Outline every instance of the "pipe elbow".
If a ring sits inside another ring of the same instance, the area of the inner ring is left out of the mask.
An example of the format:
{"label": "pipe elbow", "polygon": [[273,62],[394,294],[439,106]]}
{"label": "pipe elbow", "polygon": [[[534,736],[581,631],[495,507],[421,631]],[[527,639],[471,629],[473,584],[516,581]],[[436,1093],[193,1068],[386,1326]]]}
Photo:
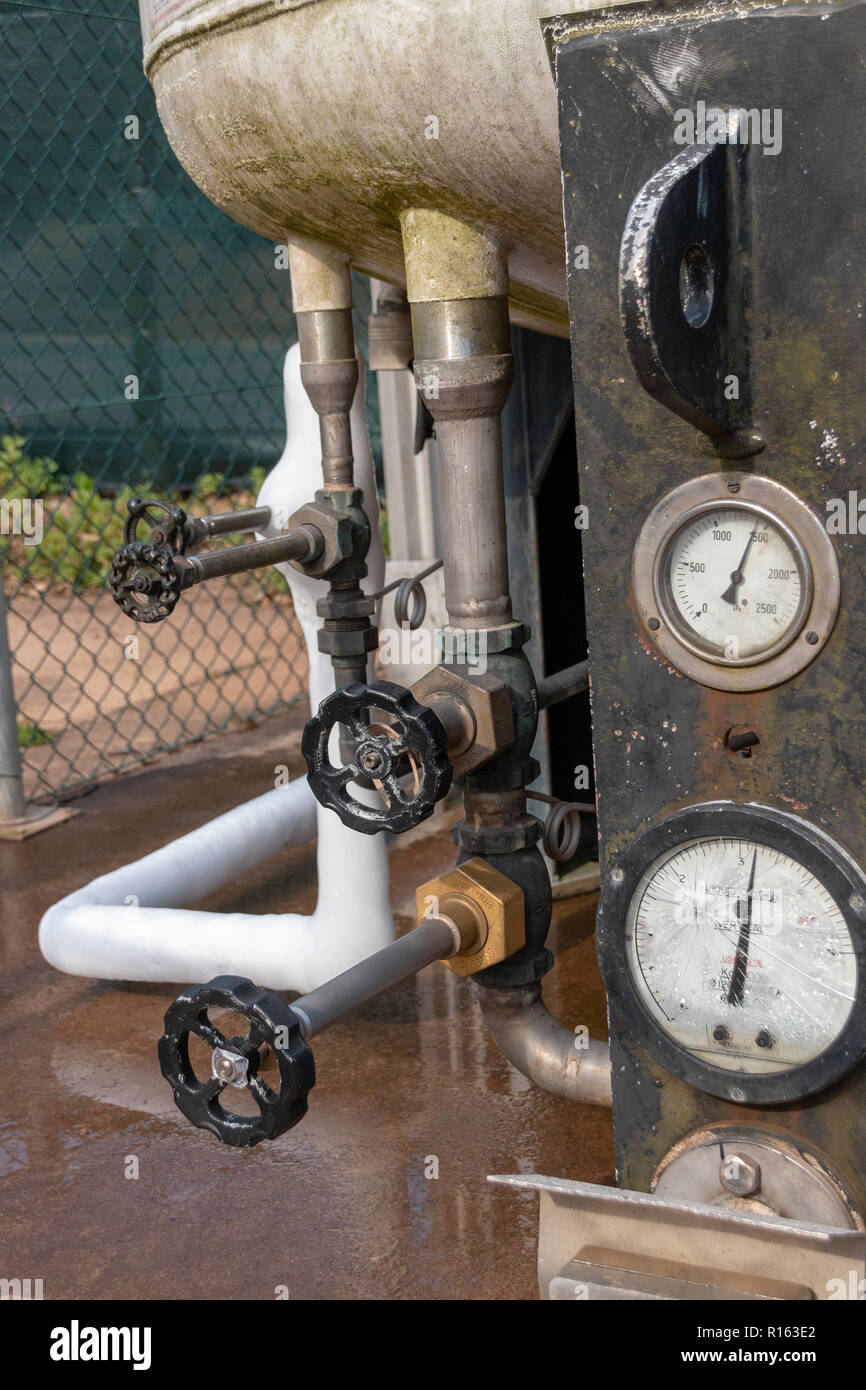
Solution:
{"label": "pipe elbow", "polygon": [[612,1101],[609,1045],[590,1038],[583,1047],[580,1039],[556,1021],[541,998],[541,986],[537,982],[528,986],[510,989],[478,988],[482,1016],[489,1033],[507,1060],[526,1077],[550,1093],[584,1104],[611,1107]]}

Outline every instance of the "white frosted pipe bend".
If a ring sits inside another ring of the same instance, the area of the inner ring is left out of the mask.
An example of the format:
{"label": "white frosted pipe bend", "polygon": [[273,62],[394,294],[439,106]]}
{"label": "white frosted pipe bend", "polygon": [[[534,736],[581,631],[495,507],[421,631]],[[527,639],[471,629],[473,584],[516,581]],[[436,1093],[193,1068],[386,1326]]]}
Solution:
{"label": "white frosted pipe bend", "polygon": [[[39,927],[39,945],[45,958],[60,971],[87,977],[158,982],[200,983],[220,974],[240,974],[267,988],[310,992],[393,940],[388,877],[381,843],[374,854],[365,851],[366,838],[345,829],[334,814],[318,806],[304,777],[240,806],[136,862],[106,874],[60,901],[45,914]],[[201,898],[282,851],[311,840],[318,824],[318,902],[313,915],[220,913],[184,909],[185,904]]]}
{"label": "white frosted pipe bend", "polygon": [[99,877],[54,905],[43,917],[39,931],[40,949],[50,963],[66,973],[129,980],[186,981],[208,973],[250,973],[253,955],[272,978],[256,981],[278,989],[295,987],[276,978],[288,958],[296,960],[287,917],[176,911],[216,890],[285,849],[310,841],[316,833],[316,803],[304,777],[239,806],[133,863]]}

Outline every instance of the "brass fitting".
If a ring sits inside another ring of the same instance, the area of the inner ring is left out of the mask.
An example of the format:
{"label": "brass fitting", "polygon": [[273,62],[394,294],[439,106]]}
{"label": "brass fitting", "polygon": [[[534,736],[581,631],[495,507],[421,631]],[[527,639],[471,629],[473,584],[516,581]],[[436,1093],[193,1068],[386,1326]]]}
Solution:
{"label": "brass fitting", "polygon": [[514,954],[525,945],[524,905],[522,889],[480,857],[469,860],[419,887],[416,892],[416,907],[419,924],[426,916],[444,917],[455,924],[461,938],[461,950],[443,962],[458,976],[466,977],[499,963]]}
{"label": "brass fitting", "polygon": [[440,665],[428,672],[412,686],[411,692],[418,702],[428,706],[436,713],[448,733],[448,750],[455,780],[464,777],[513,744],[515,736],[513,713],[508,689],[504,682],[489,672],[463,672],[446,665]]}

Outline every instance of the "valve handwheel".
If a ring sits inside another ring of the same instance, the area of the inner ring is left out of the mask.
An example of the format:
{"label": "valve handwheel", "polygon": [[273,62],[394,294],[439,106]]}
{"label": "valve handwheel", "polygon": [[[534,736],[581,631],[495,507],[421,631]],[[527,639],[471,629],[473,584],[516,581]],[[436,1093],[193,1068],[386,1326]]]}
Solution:
{"label": "valve handwheel", "polygon": [[175,554],[185,554],[187,547],[187,514],[182,508],[158,499],[144,500],[132,497],[127,504],[127,517],[124,524],[124,545],[139,541],[138,528],[139,522],[143,522],[150,529],[149,542],[165,548]]}
{"label": "valve handwheel", "polygon": [[[281,999],[240,976],[219,976],[204,985],[189,988],[166,1010],[165,1031],[157,1046],[161,1070],[172,1087],[176,1105],[194,1126],[208,1130],[224,1143],[235,1146],[251,1146],[265,1139],[275,1139],[298,1123],[307,1112],[307,1095],[315,1083],[315,1068],[312,1050],[302,1037],[299,1018]],[[227,1038],[208,1017],[208,1010],[222,1008],[247,1018],[250,1028],[246,1035]],[[211,1075],[203,1080],[196,1074],[189,1055],[190,1034],[194,1034],[212,1048]],[[238,1114],[222,1105],[226,1087],[246,1088],[256,1101],[258,1115]],[[279,1069],[279,1091],[272,1090],[259,1073],[264,1045],[271,1049]]]}
{"label": "valve handwheel", "polygon": [[[387,829],[397,834],[414,826],[429,816],[450,787],[452,772],[445,729],[432,710],[416,701],[409,691],[391,682],[379,681],[368,685],[354,682],[328,696],[303,731],[302,746],[312,789],[320,803],[336,811],[343,823],[368,835]],[[331,763],[328,746],[335,726],[345,727],[357,744],[352,758],[342,766]],[[373,807],[357,799],[349,788],[352,783],[370,786],[370,781],[378,791],[383,804]]]}
{"label": "valve handwheel", "polygon": [[168,547],[142,541],[133,541],[124,545],[114,558],[109,580],[109,586],[114,600],[129,617],[138,622],[151,623],[163,620],[174,610],[181,593],[181,575],[175,563],[173,553]]}
{"label": "valve handwheel", "polygon": [[[174,609],[181,593],[181,577],[174,556],[186,554],[188,540],[186,511],[161,500],[132,498],[127,503],[127,515],[124,525],[124,546],[115,554],[108,585],[115,601],[127,615],[137,622],[152,623],[164,620]],[[149,528],[148,539],[140,539],[138,533],[140,523]]]}

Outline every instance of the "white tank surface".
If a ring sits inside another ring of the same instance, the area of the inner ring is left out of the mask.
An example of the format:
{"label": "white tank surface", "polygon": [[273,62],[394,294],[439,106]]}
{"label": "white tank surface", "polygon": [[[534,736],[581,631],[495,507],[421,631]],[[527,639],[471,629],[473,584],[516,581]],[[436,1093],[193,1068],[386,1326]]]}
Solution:
{"label": "white tank surface", "polygon": [[[541,17],[563,7],[546,0],[141,0],[145,69],[154,88],[160,117],[181,164],[210,199],[236,220],[280,245],[293,234],[321,241],[349,255],[357,269],[395,283],[404,283],[399,215],[405,208],[430,208],[491,228],[508,248],[513,321],[560,334],[566,333],[564,248],[555,90],[540,25]],[[597,1],[571,2],[565,9],[598,8]]]}

